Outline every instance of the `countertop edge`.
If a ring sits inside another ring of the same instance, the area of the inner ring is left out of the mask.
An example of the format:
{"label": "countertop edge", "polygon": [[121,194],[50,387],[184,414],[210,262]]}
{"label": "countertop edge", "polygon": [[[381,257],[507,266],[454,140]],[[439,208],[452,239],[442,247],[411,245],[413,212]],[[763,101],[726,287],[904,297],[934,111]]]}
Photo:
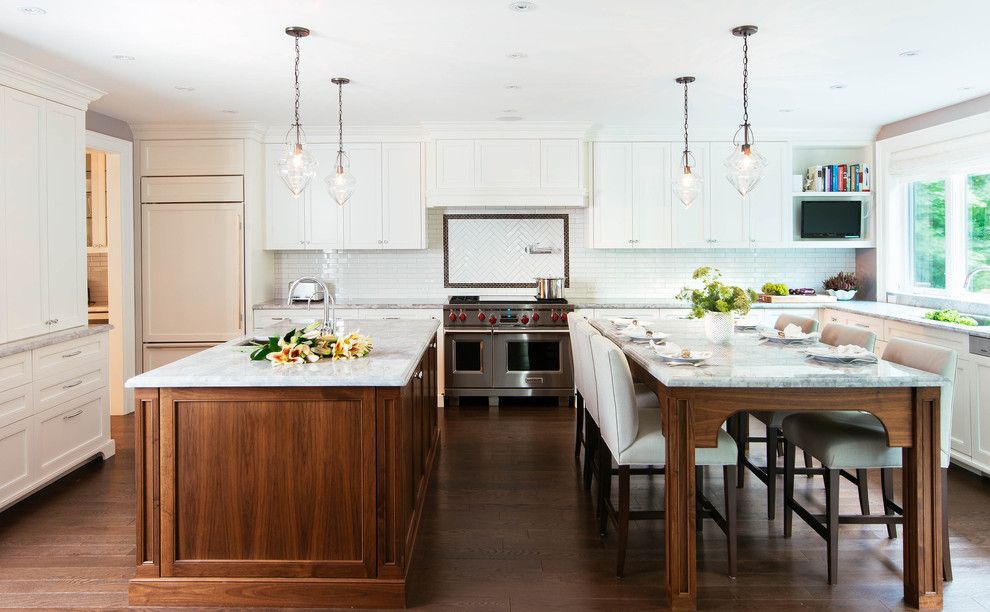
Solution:
{"label": "countertop edge", "polygon": [[85,325],[22,339],[15,340],[0,344],[0,358],[6,357],[33,350],[110,331],[113,327],[108,324],[96,324],[94,325]]}

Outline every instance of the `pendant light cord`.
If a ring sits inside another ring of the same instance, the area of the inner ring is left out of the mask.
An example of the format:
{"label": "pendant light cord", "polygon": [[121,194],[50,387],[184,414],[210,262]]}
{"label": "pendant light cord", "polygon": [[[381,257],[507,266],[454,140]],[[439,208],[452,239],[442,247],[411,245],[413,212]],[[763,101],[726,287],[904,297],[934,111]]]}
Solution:
{"label": "pendant light cord", "polygon": [[684,87],[684,151],[682,157],[682,164],[685,168],[689,166],[689,150],[688,127],[688,82],[685,80]]}
{"label": "pendant light cord", "polygon": [[338,125],[339,129],[338,156],[338,167],[342,166],[343,145],[342,130],[342,90],[343,82],[338,83]]}
{"label": "pendant light cord", "polygon": [[295,36],[295,51],[294,74],[295,85],[294,86],[295,96],[294,115],[295,121],[294,125],[296,133],[296,144],[299,145],[301,138],[300,113],[300,87],[299,83],[300,69],[300,40],[299,36]]}
{"label": "pendant light cord", "polygon": [[743,118],[744,144],[750,145],[750,135],[748,111],[748,34],[744,34],[743,39]]}

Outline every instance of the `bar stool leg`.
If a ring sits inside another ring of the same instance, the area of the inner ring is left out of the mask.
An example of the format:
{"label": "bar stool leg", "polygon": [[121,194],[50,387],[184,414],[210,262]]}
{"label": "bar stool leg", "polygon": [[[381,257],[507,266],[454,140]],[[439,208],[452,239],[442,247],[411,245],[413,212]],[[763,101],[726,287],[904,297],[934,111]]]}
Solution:
{"label": "bar stool leg", "polygon": [[789,538],[792,534],[793,511],[792,509],[795,471],[796,447],[790,443],[785,438],[784,445],[784,453],[785,457],[784,466],[784,499],[783,503],[784,513],[783,519],[784,523],[784,536]]}
{"label": "bar stool leg", "polygon": [[871,512],[869,502],[868,479],[868,469],[857,469],[856,471],[859,500],[862,515],[869,516]]}
{"label": "bar stool leg", "polygon": [[621,579],[624,575],[624,566],[628,536],[630,504],[630,475],[628,466],[618,466],[618,502],[616,528],[617,526],[617,557],[616,576]]}
{"label": "bar stool leg", "polygon": [[[893,468],[883,468],[881,471],[881,485],[884,513],[886,516],[893,516],[897,513],[893,507]],[[892,523],[887,525],[888,539],[894,539],[897,537],[896,525]]]}
{"label": "bar stool leg", "polygon": [[579,457],[583,440],[582,437],[582,433],[585,409],[584,404],[584,400],[581,394],[577,391],[575,399],[575,441],[574,456]]}
{"label": "bar stool leg", "polygon": [[737,541],[738,537],[737,520],[737,502],[736,489],[733,485],[738,467],[726,464],[723,468],[723,479],[725,503],[725,514],[727,526],[728,552],[728,574],[730,578],[735,579],[737,574]]}
{"label": "bar stool leg", "polygon": [[838,506],[839,498],[839,469],[828,469],[826,473],[826,507],[828,570],[828,583],[832,585],[837,584],[839,510]]}
{"label": "bar stool leg", "polygon": [[775,520],[776,490],[776,481],[778,473],[777,465],[778,453],[778,443],[782,438],[780,429],[768,426],[766,429],[767,433],[766,451],[767,495],[767,516],[768,520]]}

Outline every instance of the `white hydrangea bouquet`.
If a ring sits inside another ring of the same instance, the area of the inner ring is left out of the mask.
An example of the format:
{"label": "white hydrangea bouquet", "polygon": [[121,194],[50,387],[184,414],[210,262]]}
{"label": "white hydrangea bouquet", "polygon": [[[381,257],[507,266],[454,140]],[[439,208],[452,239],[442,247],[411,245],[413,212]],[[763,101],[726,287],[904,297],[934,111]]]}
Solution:
{"label": "white hydrangea bouquet", "polygon": [[339,360],[360,358],[368,355],[373,347],[371,338],[356,331],[341,337],[330,334],[320,334],[320,322],[315,322],[306,327],[293,329],[280,336],[271,336],[266,344],[258,344],[250,356],[252,360],[260,361],[267,359],[274,365],[285,365],[317,362],[323,359]]}

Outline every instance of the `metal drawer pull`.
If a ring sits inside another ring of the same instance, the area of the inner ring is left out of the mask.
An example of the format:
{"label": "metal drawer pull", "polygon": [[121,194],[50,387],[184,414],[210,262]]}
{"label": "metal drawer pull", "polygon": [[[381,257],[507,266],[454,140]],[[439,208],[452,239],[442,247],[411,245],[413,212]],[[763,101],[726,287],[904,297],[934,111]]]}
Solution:
{"label": "metal drawer pull", "polygon": [[401,318],[398,316],[386,316],[382,318],[385,320],[398,320]]}
{"label": "metal drawer pull", "polygon": [[862,323],[854,323],[854,325],[858,327],[870,329],[870,325]]}
{"label": "metal drawer pull", "polygon": [[67,389],[75,387],[81,384],[82,384],[83,381],[84,380],[80,379],[75,382],[70,384],[64,385],[63,384],[63,389]]}
{"label": "metal drawer pull", "polygon": [[70,414],[63,416],[63,420],[69,420],[79,416],[83,413],[83,409],[78,409],[78,410],[71,414]]}
{"label": "metal drawer pull", "polygon": [[67,358],[76,356],[82,354],[83,351],[80,349],[81,350],[77,350],[70,353],[64,354],[63,353],[62,358]]}
{"label": "metal drawer pull", "polygon": [[422,370],[415,374],[415,378],[422,379],[424,375],[424,373]]}

